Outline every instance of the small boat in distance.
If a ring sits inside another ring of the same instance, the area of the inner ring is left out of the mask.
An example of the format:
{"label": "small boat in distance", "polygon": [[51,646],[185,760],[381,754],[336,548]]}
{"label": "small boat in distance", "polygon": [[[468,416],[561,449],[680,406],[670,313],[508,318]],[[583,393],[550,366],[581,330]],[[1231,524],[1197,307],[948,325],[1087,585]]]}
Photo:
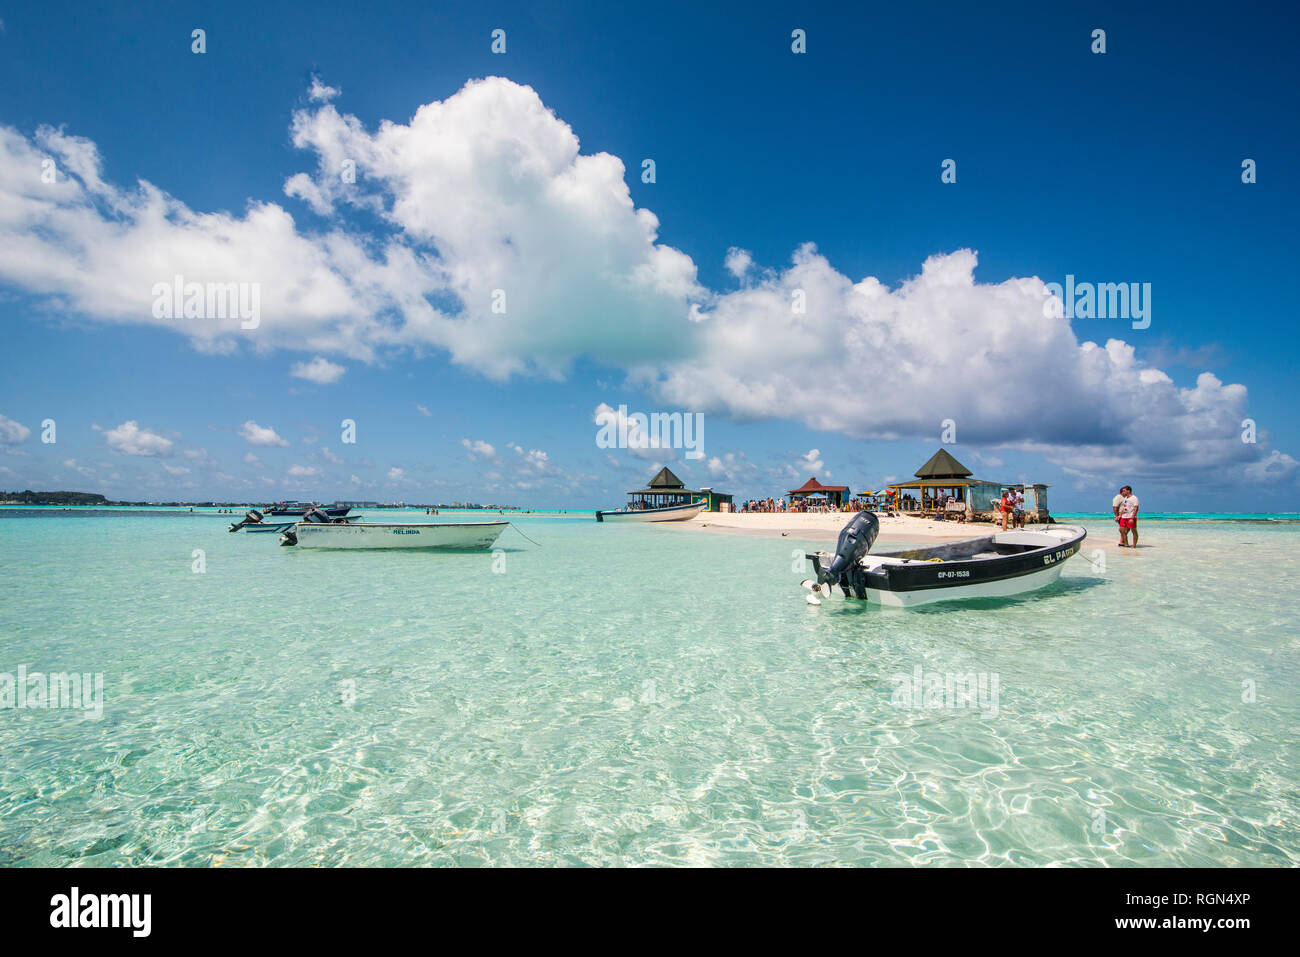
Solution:
{"label": "small boat in distance", "polygon": [[332,518],[345,517],[351,510],[351,506],[318,506],[312,503],[282,502],[266,506],[265,515],[269,517],[286,517],[299,518],[314,510],[320,510]]}
{"label": "small boat in distance", "polygon": [[639,508],[631,506],[617,510],[596,511],[597,522],[619,521],[628,522],[654,522],[679,521],[693,519],[704,509],[706,502],[698,501],[691,503],[655,508]]}
{"label": "small boat in distance", "polygon": [[336,521],[329,523],[299,522],[281,535],[280,545],[310,548],[355,549],[489,549],[510,523],[506,521],[466,523],[349,523]]}
{"label": "small boat in distance", "polygon": [[957,599],[1012,596],[1037,589],[1056,581],[1066,560],[1078,552],[1087,532],[1080,526],[1056,525],[1002,532],[930,547],[872,555],[868,553],[879,532],[879,521],[871,512],[863,512],[854,517],[841,532],[835,554],[822,551],[806,555],[816,573],[816,579],[803,581],[803,586],[813,593],[806,597],[810,604],[821,604],[819,596],[828,598],[835,585],[848,597],[888,606],[903,607]]}
{"label": "small boat in distance", "polygon": [[596,511],[597,522],[619,521],[626,522],[657,522],[689,520],[697,516],[708,504],[708,498],[703,493],[686,489],[683,482],[667,467],[663,467],[652,479],[646,489],[629,491],[629,504],[624,509]]}

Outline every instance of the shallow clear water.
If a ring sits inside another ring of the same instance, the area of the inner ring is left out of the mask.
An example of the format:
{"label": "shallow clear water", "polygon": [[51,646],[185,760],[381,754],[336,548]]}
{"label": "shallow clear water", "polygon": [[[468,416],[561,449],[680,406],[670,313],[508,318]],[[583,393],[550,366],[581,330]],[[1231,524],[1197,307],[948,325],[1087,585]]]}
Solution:
{"label": "shallow clear water", "polygon": [[[1095,568],[1091,539],[1057,585],[1028,598],[891,611],[832,600],[815,609],[803,602],[803,543],[651,526],[598,525],[588,517],[516,517],[537,547],[508,529],[500,557],[487,553],[304,552],[278,547],[276,536],[227,535],[225,515],[52,514],[0,517],[0,672],[103,672],[103,711],[0,709],[0,865],[1005,864],[1295,865],[1300,862],[1296,567],[1297,525],[1144,523],[1139,553],[1109,552]],[[895,677],[984,673],[998,685],[982,707],[905,708]],[[1089,530],[1109,542],[1113,525],[1097,521]],[[193,572],[193,549],[205,550],[206,571]]]}

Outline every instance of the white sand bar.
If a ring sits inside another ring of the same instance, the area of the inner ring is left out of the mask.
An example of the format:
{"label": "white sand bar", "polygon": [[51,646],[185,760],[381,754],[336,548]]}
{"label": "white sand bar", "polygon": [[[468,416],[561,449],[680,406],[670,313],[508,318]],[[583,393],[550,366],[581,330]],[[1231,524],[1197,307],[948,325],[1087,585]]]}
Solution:
{"label": "white sand bar", "polygon": [[[727,513],[705,512],[690,521],[671,523],[676,528],[700,530],[711,532],[770,537],[786,536],[806,540],[823,540],[833,545],[844,525],[852,518],[853,513]],[[954,541],[991,533],[996,527],[988,523],[972,523],[940,522],[921,518],[900,516],[880,518],[881,531],[877,541],[883,543],[913,543]]]}

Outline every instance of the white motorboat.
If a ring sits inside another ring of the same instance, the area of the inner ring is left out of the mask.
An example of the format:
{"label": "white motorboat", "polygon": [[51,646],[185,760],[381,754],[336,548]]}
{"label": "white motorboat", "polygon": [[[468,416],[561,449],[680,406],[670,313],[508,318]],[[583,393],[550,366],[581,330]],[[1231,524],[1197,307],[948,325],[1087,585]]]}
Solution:
{"label": "white motorboat", "polygon": [[510,523],[506,521],[470,523],[324,523],[302,522],[295,525],[281,536],[281,545],[311,548],[355,549],[489,549]]}
{"label": "white motorboat", "polygon": [[820,597],[829,597],[836,585],[846,597],[889,606],[904,607],[957,599],[1013,596],[1056,582],[1067,559],[1078,552],[1087,532],[1080,526],[1061,525],[1007,531],[937,546],[872,555],[868,553],[879,531],[879,520],[870,512],[857,514],[842,531],[834,554],[825,551],[807,555],[818,577],[802,584],[813,593],[807,597],[810,604],[820,604]]}
{"label": "white motorboat", "polygon": [[693,519],[705,508],[707,502],[702,500],[696,502],[657,508],[627,508],[616,510],[596,511],[597,522],[619,521],[624,522],[655,522],[678,521]]}

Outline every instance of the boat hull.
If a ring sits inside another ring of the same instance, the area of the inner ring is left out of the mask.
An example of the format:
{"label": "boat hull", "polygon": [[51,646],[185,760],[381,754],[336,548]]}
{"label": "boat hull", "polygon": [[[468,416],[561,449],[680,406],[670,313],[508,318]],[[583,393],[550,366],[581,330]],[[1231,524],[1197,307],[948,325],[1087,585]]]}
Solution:
{"label": "boat hull", "polygon": [[343,549],[489,549],[510,522],[490,522],[486,523],[384,523],[328,524],[297,523],[290,532],[296,539],[296,547]]}
{"label": "boat hull", "polygon": [[866,601],[888,607],[910,607],[944,601],[1012,597],[1042,588],[1058,580],[1063,564],[1054,564],[1031,572],[1008,577],[926,589],[898,590],[866,588]]}
{"label": "boat hull", "polygon": [[282,533],[287,530],[294,527],[295,522],[273,523],[264,523],[248,524],[243,526],[244,531],[250,533],[266,533],[277,532]]}
{"label": "boat hull", "polygon": [[653,509],[596,511],[597,522],[658,522],[681,521],[693,519],[704,509],[707,503],[699,502],[693,504]]}
{"label": "boat hull", "polygon": [[[1037,590],[1058,580],[1065,561],[1079,551],[1087,532],[1078,526],[1054,526],[1048,529],[1004,533],[921,549],[866,556],[838,584],[847,597],[891,607],[909,607],[943,601],[1009,597]],[[830,557],[825,552],[808,556],[816,569],[828,566]]]}

